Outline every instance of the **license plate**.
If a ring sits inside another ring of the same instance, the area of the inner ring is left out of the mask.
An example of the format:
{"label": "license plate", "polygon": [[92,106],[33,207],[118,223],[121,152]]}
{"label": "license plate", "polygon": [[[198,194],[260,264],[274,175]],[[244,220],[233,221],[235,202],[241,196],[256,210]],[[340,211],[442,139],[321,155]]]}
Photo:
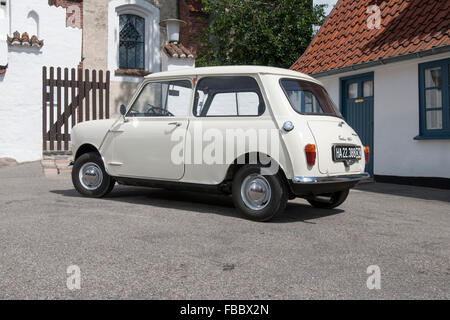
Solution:
{"label": "license plate", "polygon": [[360,160],[362,157],[361,147],[357,146],[343,146],[335,145],[337,146],[333,146],[333,161],[337,162],[340,161],[356,160]]}

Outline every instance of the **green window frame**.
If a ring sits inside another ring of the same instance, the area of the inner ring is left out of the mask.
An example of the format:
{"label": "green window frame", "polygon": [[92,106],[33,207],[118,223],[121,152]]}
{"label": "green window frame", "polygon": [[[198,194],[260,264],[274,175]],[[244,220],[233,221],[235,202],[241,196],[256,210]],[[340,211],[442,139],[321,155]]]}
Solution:
{"label": "green window frame", "polygon": [[419,80],[420,134],[416,139],[418,140],[425,139],[450,139],[450,59],[446,59],[419,64]]}

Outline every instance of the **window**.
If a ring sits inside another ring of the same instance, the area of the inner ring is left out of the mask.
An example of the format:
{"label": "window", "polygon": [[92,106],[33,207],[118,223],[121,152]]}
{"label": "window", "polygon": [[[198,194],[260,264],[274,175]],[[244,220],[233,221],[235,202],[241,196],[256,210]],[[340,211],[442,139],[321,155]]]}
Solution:
{"label": "window", "polygon": [[112,70],[111,81],[139,83],[146,74],[160,72],[161,55],[160,40],[160,11],[153,3],[156,1],[142,0],[107,0],[108,11],[107,58],[107,69]]}
{"label": "window", "polygon": [[420,96],[420,130],[421,136],[428,137],[446,137],[450,138],[450,99],[449,95],[450,87],[450,59],[421,64],[419,68]]}
{"label": "window", "polygon": [[243,116],[259,116],[263,114],[265,110],[265,106],[260,89],[255,79],[251,77],[238,77],[210,77],[202,78],[198,83],[195,96],[194,109],[194,115],[198,117]]}
{"label": "window", "polygon": [[363,97],[372,97],[373,95],[373,82],[372,80],[368,80],[363,82]]}
{"label": "window", "polygon": [[157,82],[151,82],[146,84],[141,91],[138,97],[133,104],[127,115],[129,117],[180,117],[187,116],[189,108],[191,102],[192,90],[191,82],[187,80],[181,80],[177,81]]}
{"label": "window", "polygon": [[348,87],[348,95],[347,95],[349,99],[356,99],[358,96],[358,83],[350,83]]}
{"label": "window", "polygon": [[[287,96],[289,101],[296,112],[304,114],[315,114],[313,115],[321,114],[341,116],[339,112],[329,97],[328,94],[324,88],[314,83],[306,81],[294,79],[282,79],[280,83]],[[354,90],[349,87],[349,93]]]}
{"label": "window", "polygon": [[119,35],[120,39],[119,44],[119,68],[124,69],[145,69],[145,19],[136,15],[128,14],[124,14],[119,17],[120,30]]}

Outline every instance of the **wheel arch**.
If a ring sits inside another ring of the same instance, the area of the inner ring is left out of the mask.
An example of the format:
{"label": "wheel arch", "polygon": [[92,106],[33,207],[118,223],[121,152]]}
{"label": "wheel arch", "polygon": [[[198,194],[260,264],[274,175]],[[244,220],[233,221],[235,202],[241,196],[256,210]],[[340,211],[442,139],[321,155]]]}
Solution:
{"label": "wheel arch", "polygon": [[[261,156],[268,157],[275,162],[279,169],[278,173],[279,173],[281,178],[286,186],[287,190],[290,190],[288,180],[286,175],[285,170],[281,164],[269,155],[261,152],[248,152],[238,157],[234,160],[232,164],[230,164],[227,170],[225,177],[224,182],[228,182],[232,181],[235,175],[240,168],[246,165],[251,164],[257,164],[261,162],[259,160]],[[252,159],[257,159],[257,163],[250,163],[250,160],[254,160]]]}
{"label": "wheel arch", "polygon": [[93,145],[89,143],[85,143],[78,148],[75,154],[74,160],[76,160],[82,155],[90,152],[94,152],[100,155],[100,153],[98,149]]}

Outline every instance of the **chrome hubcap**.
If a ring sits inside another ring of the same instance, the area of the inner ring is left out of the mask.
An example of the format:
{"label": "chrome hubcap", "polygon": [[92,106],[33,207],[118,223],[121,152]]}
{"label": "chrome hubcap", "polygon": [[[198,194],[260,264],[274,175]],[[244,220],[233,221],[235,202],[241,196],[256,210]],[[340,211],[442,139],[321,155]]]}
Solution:
{"label": "chrome hubcap", "polygon": [[96,164],[92,162],[89,162],[84,164],[81,168],[79,172],[79,179],[83,187],[88,190],[94,190],[98,188],[102,184],[103,178],[103,174],[101,168]]}
{"label": "chrome hubcap", "polygon": [[264,209],[269,204],[271,197],[271,187],[266,178],[261,175],[257,174],[252,174],[245,178],[242,184],[241,189],[241,196],[245,205],[250,209],[258,211]]}

